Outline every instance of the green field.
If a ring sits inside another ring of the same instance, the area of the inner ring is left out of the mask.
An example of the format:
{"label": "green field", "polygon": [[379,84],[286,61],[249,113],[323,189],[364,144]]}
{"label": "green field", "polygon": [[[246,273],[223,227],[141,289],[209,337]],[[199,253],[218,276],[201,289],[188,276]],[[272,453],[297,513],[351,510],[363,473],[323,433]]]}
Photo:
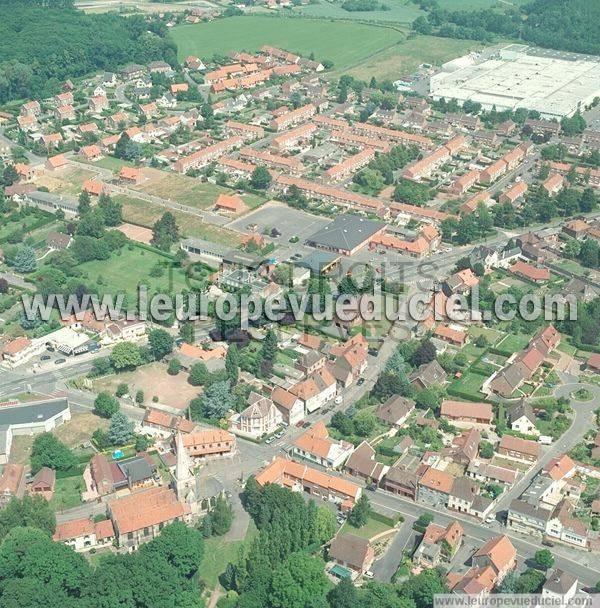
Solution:
{"label": "green field", "polygon": [[438,0],[439,7],[446,10],[479,10],[493,7],[502,9],[503,10],[510,7],[511,5],[518,6],[526,3],[529,0],[446,0]]}
{"label": "green field", "polygon": [[333,23],[323,20],[252,16],[254,17],[235,17],[194,25],[184,25],[171,28],[171,35],[178,47],[179,58],[182,60],[189,55],[196,55],[206,59],[215,53],[224,54],[234,50],[256,51],[264,44],[278,46],[290,51],[297,52],[307,57],[314,53],[315,59],[320,60],[328,59],[333,61],[336,70],[347,68],[402,40],[402,34],[395,29],[360,23],[344,22]]}
{"label": "green field", "polygon": [[323,0],[321,2],[298,7],[293,10],[295,14],[311,17],[329,18],[338,19],[394,23],[408,25],[419,16],[424,14],[415,3],[405,0],[388,0],[382,3],[388,6],[390,10],[366,11],[358,11],[352,12],[344,10],[339,3],[330,2]]}
{"label": "green field", "polygon": [[451,392],[456,391],[464,394],[464,397],[470,396],[474,400],[482,399],[484,396],[480,391],[481,388],[488,376],[476,372],[468,371],[462,375],[462,377],[454,381],[451,386]]}
{"label": "green field", "polygon": [[[169,260],[153,252],[136,247],[129,249],[126,245],[117,253],[113,254],[109,260],[102,260],[86,262],[77,267],[89,276],[90,283],[95,283],[100,276],[101,283],[98,287],[99,291],[109,294],[126,293],[130,306],[136,302],[138,285],[143,284],[148,286],[148,293],[180,293],[191,288],[184,273],[180,268],[171,268]],[[166,264],[165,273],[160,277],[151,277],[149,271],[159,263]]]}
{"label": "green field", "polygon": [[56,480],[54,493],[50,505],[56,510],[65,510],[82,504],[81,497],[81,491],[85,490],[85,484],[82,476],[74,476],[76,477],[58,478]]}
{"label": "green field", "polygon": [[353,67],[348,73],[360,79],[368,81],[373,75],[378,79],[389,79],[394,80],[413,73],[420,64],[427,63],[434,65],[440,65],[452,59],[465,54],[470,51],[482,48],[482,43],[469,40],[462,40],[429,36],[417,36],[385,50],[374,56],[368,58]]}
{"label": "green field", "polygon": [[495,345],[495,350],[509,356],[516,352],[523,350],[529,344],[529,337],[521,334],[507,334],[502,340]]}
{"label": "green field", "polygon": [[346,521],[341,528],[340,533],[345,534],[353,534],[363,538],[369,539],[376,535],[391,529],[388,525],[372,518],[369,518],[364,526],[360,528],[356,528]]}

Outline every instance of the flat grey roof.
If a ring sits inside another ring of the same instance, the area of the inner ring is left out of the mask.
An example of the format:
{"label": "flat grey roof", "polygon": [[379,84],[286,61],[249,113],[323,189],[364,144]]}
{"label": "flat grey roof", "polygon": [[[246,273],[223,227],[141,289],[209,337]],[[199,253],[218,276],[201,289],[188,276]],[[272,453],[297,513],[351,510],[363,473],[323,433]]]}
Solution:
{"label": "flat grey roof", "polygon": [[360,216],[349,214],[343,214],[338,216],[331,222],[306,239],[307,243],[319,247],[324,247],[345,250],[351,250],[359,246],[387,225],[385,223],[364,218]]}
{"label": "flat grey roof", "polygon": [[0,428],[14,425],[32,423],[40,423],[55,416],[68,408],[68,402],[66,398],[59,398],[57,399],[40,401],[14,406],[6,406],[0,408]]}

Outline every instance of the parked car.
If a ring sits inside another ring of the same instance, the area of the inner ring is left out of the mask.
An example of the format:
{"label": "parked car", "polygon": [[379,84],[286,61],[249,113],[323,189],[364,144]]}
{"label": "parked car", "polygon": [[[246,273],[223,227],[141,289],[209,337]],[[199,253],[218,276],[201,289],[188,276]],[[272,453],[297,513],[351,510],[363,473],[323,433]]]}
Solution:
{"label": "parked car", "polygon": [[372,571],[368,570],[364,573],[365,578],[373,579],[372,578],[374,577],[374,573]]}
{"label": "parked car", "polygon": [[66,359],[62,358],[54,360],[56,361],[53,362],[58,365],[66,362]]}
{"label": "parked car", "polygon": [[357,384],[359,386],[361,386],[363,383],[364,385],[365,379],[362,377],[358,379]]}
{"label": "parked car", "polygon": [[39,358],[43,361],[50,360],[51,358],[51,356],[49,355],[43,355]]}
{"label": "parked car", "polygon": [[268,437],[265,441],[265,444],[269,444],[273,442],[275,438],[274,436],[270,436],[272,437]]}

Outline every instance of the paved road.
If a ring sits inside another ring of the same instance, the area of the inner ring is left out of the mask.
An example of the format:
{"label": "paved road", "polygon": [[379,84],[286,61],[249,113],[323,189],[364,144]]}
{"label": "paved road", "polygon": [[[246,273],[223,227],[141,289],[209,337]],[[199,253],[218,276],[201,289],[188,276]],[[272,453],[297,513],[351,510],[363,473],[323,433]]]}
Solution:
{"label": "paved road", "polygon": [[402,561],[404,550],[414,546],[414,540],[418,535],[412,528],[413,523],[417,520],[417,516],[407,515],[404,522],[395,536],[388,548],[387,552],[373,564],[372,571],[374,573],[376,580],[383,582],[390,582]]}
{"label": "paved road", "polygon": [[[573,417],[571,425],[558,441],[554,442],[544,453],[535,466],[529,471],[507,492],[499,499],[495,509],[497,513],[505,511],[513,499],[518,497],[529,485],[534,477],[554,458],[568,451],[582,440],[583,436],[593,425],[594,410],[600,407],[600,386],[577,382],[569,382],[555,389],[555,396],[569,398],[573,413]],[[585,388],[594,394],[594,399],[587,402],[580,402],[570,399],[571,393],[581,388]],[[563,379],[569,379],[563,375]]]}
{"label": "paved road", "polygon": [[[374,509],[387,515],[401,514],[405,517],[411,517],[415,518],[425,512],[432,514],[436,522],[444,527],[454,520],[459,520],[465,532],[467,538],[474,541],[479,546],[491,538],[500,534],[507,534],[517,551],[519,563],[522,567],[527,559],[528,561],[540,547],[539,542],[530,536],[519,534],[503,527],[497,521],[493,524],[484,524],[468,516],[458,513],[450,513],[429,507],[398,496],[378,490],[375,492],[366,491]],[[597,567],[597,555],[560,546],[555,546],[552,551],[555,557],[555,566],[576,574],[583,585],[595,585],[599,577]]]}

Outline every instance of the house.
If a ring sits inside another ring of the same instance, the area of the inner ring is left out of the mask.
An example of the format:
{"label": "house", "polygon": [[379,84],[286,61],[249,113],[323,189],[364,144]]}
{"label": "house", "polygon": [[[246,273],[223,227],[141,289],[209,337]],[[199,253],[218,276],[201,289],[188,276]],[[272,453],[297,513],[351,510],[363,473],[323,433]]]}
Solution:
{"label": "house", "polygon": [[497,452],[501,455],[511,459],[528,462],[535,462],[539,459],[540,447],[537,442],[510,435],[503,435],[497,448]]}
{"label": "house", "polygon": [[164,486],[160,486],[133,493],[128,496],[107,502],[108,512],[113,524],[116,539],[120,547],[134,548],[158,536],[163,526],[176,521],[186,520],[190,507],[179,502],[173,490]]}
{"label": "house", "polygon": [[183,434],[181,436],[181,444],[185,449],[194,462],[222,456],[234,455],[236,448],[236,440],[235,436],[222,429],[207,429]]}
{"label": "house", "polygon": [[513,499],[509,506],[507,516],[507,528],[518,531],[522,533],[530,534],[533,532],[539,535],[544,535],[552,514],[551,510],[521,499]]}
{"label": "house", "polygon": [[395,428],[400,428],[406,421],[415,408],[415,404],[414,400],[397,395],[392,396],[376,410],[375,415],[380,421]]}
{"label": "house", "polygon": [[344,510],[351,509],[362,493],[362,489],[358,485],[339,477],[330,475],[302,464],[281,457],[277,457],[255,477],[258,484],[263,486],[270,482],[298,491],[303,491],[312,496],[336,503]]}
{"label": "house", "polygon": [[453,345],[459,347],[463,347],[468,341],[468,333],[461,329],[457,329],[449,325],[439,324],[434,328],[433,336],[441,340],[448,342]]}
{"label": "house", "polygon": [[276,387],[273,391],[270,397],[275,405],[279,410],[282,416],[283,422],[290,426],[296,425],[299,422],[304,419],[304,404],[299,398],[288,390],[281,387]]}
{"label": "house", "polygon": [[142,426],[145,431],[157,431],[166,436],[170,436],[179,433],[191,433],[196,429],[196,425],[191,421],[180,416],[175,416],[159,410],[151,408],[146,408]]}
{"label": "house", "polygon": [[173,95],[177,95],[179,93],[184,93],[188,91],[189,87],[188,83],[174,83],[170,85],[170,91]]}
{"label": "house", "polygon": [[454,476],[447,472],[428,467],[418,482],[417,491],[417,500],[434,507],[448,505],[448,500],[454,481]]}
{"label": "house", "polygon": [[223,211],[233,213],[239,213],[245,210],[246,206],[242,198],[238,195],[229,195],[220,193],[215,204],[215,210],[219,211]]}
{"label": "house", "polygon": [[552,512],[546,528],[546,533],[549,537],[583,548],[587,548],[589,541],[589,530],[587,525],[583,520],[572,517],[573,506],[568,500],[562,499]]}
{"label": "house", "polygon": [[54,493],[56,478],[56,472],[48,467],[42,467],[34,476],[28,488],[28,493],[33,495],[35,494],[40,495],[48,501],[50,501]]}
{"label": "house", "polygon": [[108,98],[104,95],[93,95],[89,100],[89,109],[94,113],[100,113],[104,110],[109,108],[109,102]]}
{"label": "house", "polygon": [[374,561],[375,556],[375,552],[368,539],[362,538],[353,534],[340,534],[333,539],[329,548],[328,554],[329,560],[333,561],[344,568],[348,568],[361,575],[370,569]]}
{"label": "house", "polygon": [[143,179],[142,170],[139,168],[123,166],[119,171],[118,177],[120,181],[127,184],[131,184],[136,185],[140,183]]}
{"label": "house", "polygon": [[95,522],[88,518],[72,520],[57,523],[52,539],[56,542],[61,542],[72,548],[75,552],[80,552],[105,546],[111,545],[115,537],[113,525],[110,519]]}
{"label": "house", "polygon": [[447,508],[458,512],[470,514],[472,506],[478,495],[477,490],[478,486],[475,482],[467,477],[457,477],[453,479],[452,486],[448,494]]}
{"label": "house", "polygon": [[480,402],[467,402],[447,400],[443,400],[440,409],[440,417],[445,418],[458,425],[464,424],[471,425],[476,424],[487,425],[491,424],[493,417],[493,413],[491,404]]}
{"label": "house", "polygon": [[35,173],[35,169],[30,165],[23,163],[15,163],[14,168],[16,172],[19,177],[20,181],[27,182],[33,180]]}
{"label": "house", "polygon": [[25,471],[25,467],[21,465],[12,463],[7,463],[4,467],[0,480],[0,510],[13,498],[22,499],[25,493],[25,482],[26,478]]}
{"label": "house", "polygon": [[543,586],[542,585],[541,596],[544,602],[551,603],[556,606],[561,608],[569,604],[577,592],[578,580],[576,576],[555,567],[551,572]]}
{"label": "house", "polygon": [[376,460],[375,451],[367,441],[363,441],[352,453],[346,462],[345,469],[349,474],[363,479],[369,483],[373,483],[379,485],[389,468]]}
{"label": "house", "polygon": [[255,392],[251,392],[248,398],[248,407],[238,414],[234,414],[230,419],[232,432],[251,437],[257,439],[265,435],[272,433],[280,426],[283,419],[281,412],[274,404],[272,400]]}
{"label": "house", "polygon": [[500,194],[498,201],[502,204],[509,203],[514,205],[518,200],[522,198],[527,191],[528,187],[526,181],[521,181],[516,183],[512,186]]}
{"label": "house", "polygon": [[27,362],[34,356],[38,354],[43,350],[43,346],[25,337],[18,337],[4,345],[0,351],[2,355],[3,360],[8,367],[14,368]]}
{"label": "house", "polygon": [[86,192],[91,196],[100,196],[104,191],[105,186],[102,182],[91,179],[86,179],[82,185],[82,191]]}
{"label": "house", "polygon": [[100,159],[103,155],[102,151],[99,146],[95,144],[81,147],[79,154],[89,161],[94,161]]}
{"label": "house", "polygon": [[509,272],[526,279],[535,283],[542,283],[550,279],[550,270],[547,268],[540,268],[521,260],[519,260],[508,268]]}
{"label": "house", "polygon": [[72,120],[76,118],[75,108],[71,105],[61,105],[56,107],[54,111],[55,116],[59,120]]}
{"label": "house", "polygon": [[330,369],[332,374],[342,387],[346,388],[359,378],[365,370],[367,366],[367,360],[368,350],[362,345],[352,345],[345,349],[341,355],[336,358]]}
{"label": "house", "polygon": [[600,354],[594,353],[587,359],[586,364],[586,369],[595,373],[600,373]]}
{"label": "house", "polygon": [[558,173],[553,173],[542,184],[542,186],[547,192],[550,196],[556,195],[563,188],[565,179],[562,175]]}
{"label": "house", "polygon": [[302,354],[297,360],[294,367],[307,376],[322,368],[326,362],[325,356],[317,350],[310,350]]}
{"label": "house", "polygon": [[507,420],[511,430],[527,435],[532,435],[539,436],[540,433],[536,426],[536,417],[531,406],[522,398],[518,403],[510,408],[507,412]]}
{"label": "house", "polygon": [[64,167],[69,164],[69,160],[62,154],[59,154],[48,158],[45,163],[45,168],[50,171],[53,171]]}
{"label": "house", "polygon": [[481,434],[478,428],[473,427],[465,430],[461,434],[454,436],[451,446],[445,450],[455,463],[467,466],[478,457],[478,449],[481,438]]}
{"label": "house", "polygon": [[380,486],[386,491],[403,496],[412,500],[416,500],[417,495],[418,479],[416,475],[398,464],[388,469]]}
{"label": "house", "polygon": [[353,444],[343,440],[334,440],[329,437],[329,433],[323,421],[319,421],[294,441],[292,448],[292,454],[296,456],[313,462],[327,468],[337,468],[342,465],[354,450]]}
{"label": "house", "polygon": [[479,283],[479,279],[469,267],[453,274],[442,284],[442,290],[448,297],[455,293],[458,294],[468,295],[473,287]]}
{"label": "house", "polygon": [[330,368],[326,365],[312,374],[306,379],[289,388],[290,392],[296,396],[303,402],[306,412],[310,413],[320,408],[334,398],[337,392],[336,380],[329,369]]}
{"label": "house", "polygon": [[413,371],[409,378],[413,387],[420,389],[426,389],[438,385],[440,386],[444,384],[446,380],[446,373],[436,359],[430,362],[423,364]]}
{"label": "house", "polygon": [[185,61],[185,65],[189,70],[196,71],[202,71],[206,69],[206,67],[202,61],[198,57],[192,56],[188,56]]}
{"label": "house", "polygon": [[498,585],[505,577],[510,572],[516,567],[516,550],[507,536],[502,535],[491,539],[480,548],[472,557],[472,565],[475,567],[482,567],[491,566],[495,572],[495,584]]}
{"label": "house", "polygon": [[460,546],[465,532],[460,524],[456,520],[444,527],[432,522],[426,528],[421,542],[417,548],[413,557],[417,564],[423,567],[430,568],[438,566],[441,561],[448,561],[456,552]]}

